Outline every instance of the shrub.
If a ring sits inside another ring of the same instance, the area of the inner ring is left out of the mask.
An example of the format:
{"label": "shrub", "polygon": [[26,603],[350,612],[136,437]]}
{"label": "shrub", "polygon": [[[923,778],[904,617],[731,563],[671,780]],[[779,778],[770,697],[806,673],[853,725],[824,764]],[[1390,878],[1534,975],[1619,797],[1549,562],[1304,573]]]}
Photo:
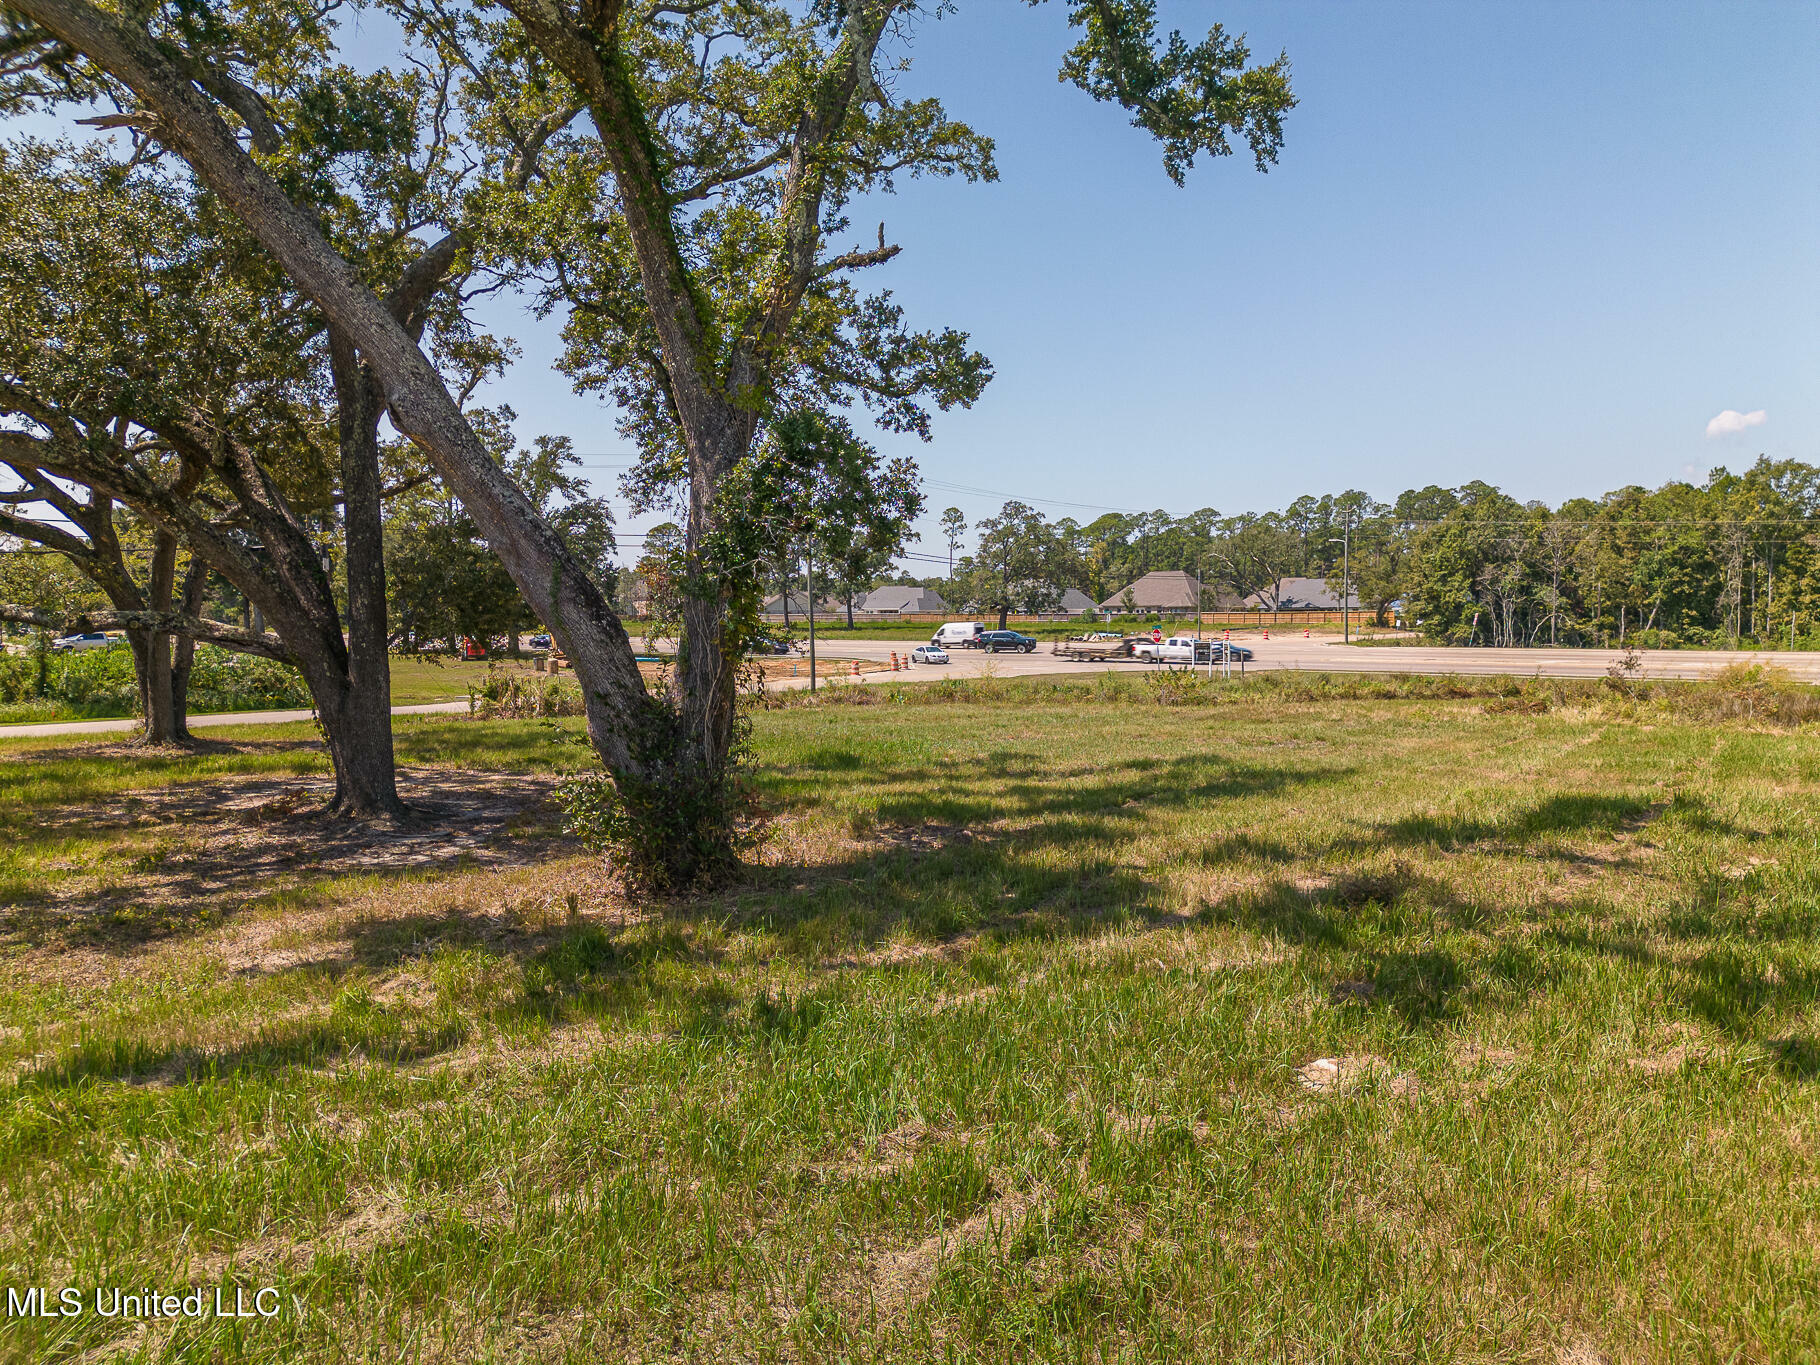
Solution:
{"label": "shrub", "polygon": [[490,665],[485,679],[469,685],[470,715],[477,719],[519,719],[583,715],[586,710],[580,688],[565,684],[554,678],[542,679],[517,671],[502,670],[496,665]]}
{"label": "shrub", "polygon": [[187,707],[191,713],[302,707],[312,703],[300,674],[291,665],[209,645],[197,647],[191,675]]}
{"label": "shrub", "polygon": [[1697,719],[1730,719],[1762,724],[1795,725],[1820,718],[1820,689],[1801,683],[1779,667],[1753,663],[1730,664],[1710,682],[1663,694],[1672,711]]}
{"label": "shrub", "polygon": [[664,689],[627,736],[637,772],[583,774],[565,783],[560,793],[567,832],[591,850],[608,854],[632,892],[665,896],[705,889],[737,877],[740,852],[762,840],[766,819],[748,775],[751,761],[749,718],[743,713],[737,718],[732,745],[715,761],[704,760],[671,693]]}
{"label": "shrub", "polygon": [[[57,654],[0,655],[0,704],[44,710],[46,720],[71,711],[90,716],[123,716],[140,714],[138,690],[132,651],[124,642],[106,648]],[[308,706],[310,698],[299,674],[290,665],[204,644],[196,649],[186,707],[191,713]]]}

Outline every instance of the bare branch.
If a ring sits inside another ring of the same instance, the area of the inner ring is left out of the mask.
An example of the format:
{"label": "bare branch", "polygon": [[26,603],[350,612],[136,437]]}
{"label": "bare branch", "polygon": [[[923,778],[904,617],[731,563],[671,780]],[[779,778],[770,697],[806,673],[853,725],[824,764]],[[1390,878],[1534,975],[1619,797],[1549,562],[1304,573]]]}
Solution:
{"label": "bare branch", "polygon": [[863,268],[888,262],[901,252],[901,245],[885,245],[885,226],[881,221],[878,232],[878,248],[871,250],[850,252],[830,259],[817,269],[816,277],[821,278],[845,269]]}

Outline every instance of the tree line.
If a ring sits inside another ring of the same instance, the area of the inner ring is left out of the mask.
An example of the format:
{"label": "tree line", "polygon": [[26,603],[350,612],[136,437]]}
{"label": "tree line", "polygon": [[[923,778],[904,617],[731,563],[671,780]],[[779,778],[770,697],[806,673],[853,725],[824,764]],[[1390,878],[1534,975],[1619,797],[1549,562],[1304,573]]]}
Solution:
{"label": "tree line", "polygon": [[1185,515],[1108,513],[1088,523],[1048,517],[1018,500],[970,528],[959,509],[947,508],[940,523],[952,554],[973,531],[977,548],[956,558],[954,572],[920,579],[960,611],[1040,613],[1057,610],[1064,589],[1076,587],[1098,602],[1113,601],[1124,586],[1154,570],[1183,570],[1201,582],[1206,609],[1231,609],[1245,598],[1274,609],[1289,578],[1324,578],[1336,599],[1345,573],[1361,606],[1382,626],[1398,619],[1439,643],[1496,645],[1793,646],[1820,635],[1820,467],[1762,456],[1744,473],[1715,468],[1703,482],[1624,487],[1596,498],[1572,498],[1556,508],[1518,500],[1483,482],[1409,490],[1387,504],[1358,491],[1298,498],[1283,510],[1226,517],[1208,508]]}

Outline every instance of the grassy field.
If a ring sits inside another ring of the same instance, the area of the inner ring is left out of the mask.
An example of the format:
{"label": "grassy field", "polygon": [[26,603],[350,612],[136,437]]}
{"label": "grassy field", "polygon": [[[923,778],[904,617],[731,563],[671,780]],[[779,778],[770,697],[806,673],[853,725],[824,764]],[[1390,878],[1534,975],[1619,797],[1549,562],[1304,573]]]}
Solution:
{"label": "grassy field", "polygon": [[471,685],[478,685],[488,677],[490,669],[518,673],[533,674],[531,658],[466,661],[451,656],[406,654],[393,656],[389,662],[393,705],[466,699]]}
{"label": "grassy field", "polygon": [[[702,1360],[1813,1361],[1820,1336],[1820,744],[1813,726],[1729,720],[1597,688],[1348,680],[1282,676],[1225,688],[1118,680],[883,687],[754,716],[769,829],[746,885],[689,904],[630,904],[556,828],[553,774],[580,761],[573,726],[416,719],[399,728],[406,791],[441,817],[381,841],[320,830],[299,809],[323,771],[307,729],[246,731],[181,761],[65,742],[0,749],[6,954],[0,961],[0,1261],[8,1285],[81,1286],[91,1305],[79,1318],[0,1320],[6,1360]],[[95,1315],[94,1286],[277,1288],[271,1320],[132,1321]]]}

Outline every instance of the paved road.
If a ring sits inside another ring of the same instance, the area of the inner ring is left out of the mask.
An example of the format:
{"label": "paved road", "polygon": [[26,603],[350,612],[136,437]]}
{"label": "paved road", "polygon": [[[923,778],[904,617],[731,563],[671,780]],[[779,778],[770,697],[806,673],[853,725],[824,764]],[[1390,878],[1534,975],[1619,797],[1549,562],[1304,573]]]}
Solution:
{"label": "paved road", "polygon": [[[1234,639],[1254,651],[1251,670],[1295,669],[1324,672],[1365,672],[1594,678],[1603,677],[1623,652],[1603,649],[1501,649],[1424,646],[1351,646],[1334,639],[1279,635],[1271,639],[1235,632]],[[1710,677],[1731,663],[1770,663],[1802,680],[1820,684],[1820,652],[1638,651],[1643,679],[1694,679]],[[971,650],[951,650],[951,665],[914,666],[908,676],[918,678],[946,675],[976,676],[989,670],[999,676],[1139,671],[1156,666],[1132,661],[1078,663],[1056,658],[1045,641],[1034,654],[983,655]],[[894,651],[902,658],[921,641],[842,640],[828,647],[829,655],[887,661]],[[902,680],[906,674],[862,674],[867,683]],[[806,685],[806,680],[787,680],[777,686]]]}
{"label": "paved road", "polygon": [[[137,731],[141,726],[141,720],[123,719],[7,725],[0,727],[0,738],[93,734]],[[309,710],[271,710],[189,716],[188,723],[192,729],[234,725],[258,725],[309,721],[314,713]],[[464,713],[469,709],[468,700],[392,707],[392,715]]]}

